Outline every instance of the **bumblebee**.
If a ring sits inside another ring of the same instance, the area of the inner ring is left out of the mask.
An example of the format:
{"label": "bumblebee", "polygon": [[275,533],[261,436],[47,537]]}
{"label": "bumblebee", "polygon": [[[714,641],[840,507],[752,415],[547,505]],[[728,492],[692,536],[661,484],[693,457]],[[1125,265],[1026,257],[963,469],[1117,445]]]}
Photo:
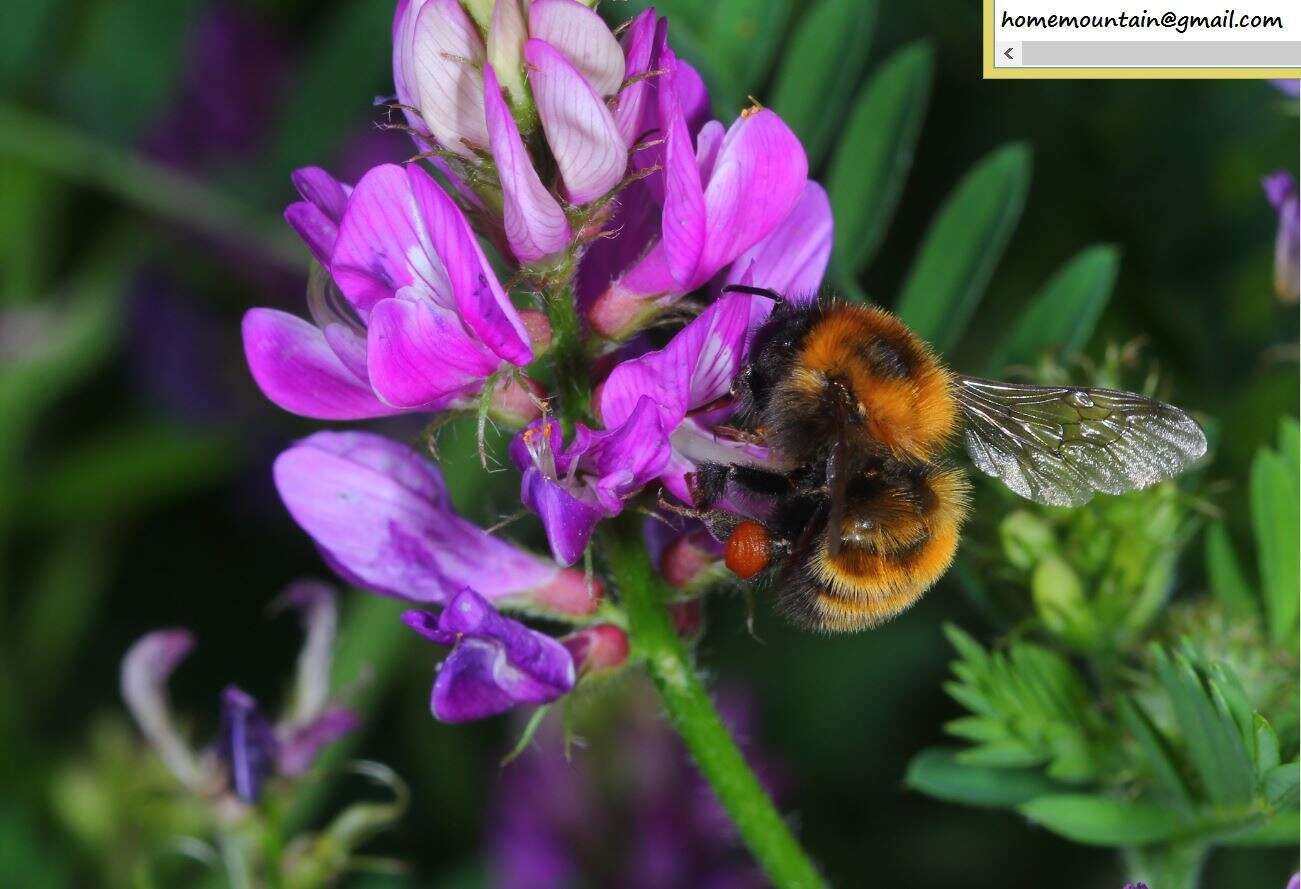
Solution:
{"label": "bumblebee", "polygon": [[[730,394],[737,408],[735,435],[769,446],[781,470],[740,463],[701,463],[691,483],[697,511],[725,545],[725,563],[739,577],[771,580],[780,610],[799,625],[829,632],[847,632],[875,626],[910,606],[949,569],[968,507],[969,486],[962,471],[946,463],[944,452],[961,431],[974,466],[1031,501],[1057,506],[1080,506],[1097,492],[1116,494],[1145,488],[1176,475],[1206,452],[1206,437],[1197,423],[1181,409],[1140,395],[1110,389],[1012,384],[952,373],[925,343],[888,311],[831,299],[793,304],[770,290],[733,285],[727,289],[769,297],[778,304],[754,337],[749,360],[737,376]],[[745,519],[712,508],[730,488],[755,497],[764,505],[758,517]]]}

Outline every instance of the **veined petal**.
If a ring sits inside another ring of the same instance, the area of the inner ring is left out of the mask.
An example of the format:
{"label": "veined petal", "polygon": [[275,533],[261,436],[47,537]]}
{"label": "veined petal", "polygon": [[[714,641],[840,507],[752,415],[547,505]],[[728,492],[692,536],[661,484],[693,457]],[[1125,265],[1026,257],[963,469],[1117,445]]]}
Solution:
{"label": "veined petal", "polygon": [[706,85],[696,69],[683,60],[677,58],[673,77],[679,103],[691,134],[698,133],[709,119],[710,109],[710,101]]}
{"label": "veined petal", "polygon": [[381,593],[417,602],[443,602],[469,584],[492,601],[513,601],[572,614],[590,613],[600,602],[599,585],[589,595],[583,572],[566,570],[485,532],[452,511],[439,470],[408,447],[373,434],[360,432],[320,432],[290,447],[277,458],[274,468],[275,481],[288,510],[345,578]]}
{"label": "veined petal", "polygon": [[380,401],[366,381],[357,377],[340,359],[319,328],[300,318],[278,310],[255,307],[244,315],[242,333],[247,362],[257,384],[271,401],[289,412],[317,419],[336,420],[364,419],[391,415],[402,411]]}
{"label": "veined petal", "polygon": [[643,397],[648,397],[657,405],[665,430],[678,427],[689,411],[727,394],[733,379],[746,359],[752,333],[751,316],[753,304],[762,297],[739,293],[727,293],[675,335],[664,348],[623,363],[612,371],[601,390],[600,409],[605,424],[611,428],[623,423],[634,411]]}
{"label": "veined petal", "polygon": [[[392,27],[393,53],[393,75],[396,97],[399,103],[405,106],[414,107],[418,104],[418,96],[415,89],[415,70],[414,43],[416,19],[428,0],[400,0],[396,5]],[[424,126],[415,115],[404,109],[404,113],[412,126]]]}
{"label": "veined petal", "polygon": [[792,209],[802,193],[807,175],[807,158],[797,137],[775,113],[764,109],[745,113],[727,132],[705,190],[708,240],[701,266],[703,276],[692,285],[697,286],[771,232]]}
{"label": "veined petal", "polygon": [[623,52],[612,32],[596,12],[576,0],[534,0],[529,9],[529,36],[546,42],[562,53],[583,76],[598,95],[609,96],[616,92],[624,80],[625,62]]}
{"label": "veined petal", "polygon": [[[664,204],[662,222],[662,245],[670,274],[683,291],[698,285],[700,262],[705,253],[707,234],[705,194],[691,140],[676,89],[662,88],[668,84],[662,84],[659,90],[659,107],[664,140],[663,152]],[[676,60],[666,48],[664,62],[671,78],[676,70]]]}
{"label": "veined petal", "polygon": [[735,260],[726,277],[726,284],[739,283],[772,289],[784,295],[797,296],[815,294],[821,284],[832,250],[833,224],[830,205],[825,190],[816,182],[808,181],[797,204],[770,234]]}
{"label": "veined petal", "polygon": [[524,47],[530,85],[537,103],[542,125],[570,199],[577,204],[585,204],[608,193],[621,179],[627,164],[626,147],[608,108],[583,77],[558,50],[542,40],[530,39]]}
{"label": "veined petal", "polygon": [[[527,98],[523,67],[523,45],[529,35],[525,12],[521,7],[522,0],[495,0],[492,7],[491,22],[487,34],[487,62],[511,97],[512,101],[517,103]],[[490,138],[492,124],[488,122]]]}
{"label": "veined petal", "polygon": [[204,775],[192,750],[180,735],[172,721],[166,686],[171,674],[194,646],[193,636],[187,630],[157,630],[138,639],[128,651],[122,662],[120,681],[121,693],[141,731],[174,776],[189,789],[200,790],[204,783]]}
{"label": "veined petal", "polygon": [[[596,476],[594,486],[599,501],[611,515],[622,509],[622,500],[638,490],[658,475],[668,461],[671,452],[665,429],[653,398],[643,396],[638,402],[629,416],[617,427],[602,433],[594,433],[580,426],[581,431],[597,439],[588,447],[584,446],[583,469]],[[575,447],[581,446],[576,436]]]}
{"label": "veined petal", "polygon": [[411,43],[412,63],[407,71],[412,77],[405,86],[413,90],[423,119],[430,132],[442,147],[469,158],[474,158],[472,147],[485,149],[488,143],[483,104],[482,67],[485,55],[485,48],[478,31],[457,0],[428,0],[417,14]]}
{"label": "veined petal", "polygon": [[651,71],[662,47],[665,28],[653,9],[646,9],[634,18],[623,39],[626,79],[643,78],[625,88],[619,93],[614,110],[616,125],[630,149],[644,133],[653,127],[649,119],[654,103],[655,86],[652,78],[644,77]]}
{"label": "veined petal", "polygon": [[[571,230],[562,208],[541,181],[533,165],[510,110],[501,95],[493,67],[485,66],[485,104],[490,142],[502,189],[505,233],[512,251],[521,264],[531,263],[564,250],[571,240]],[[515,0],[499,0],[508,3]]]}
{"label": "veined petal", "polygon": [[368,333],[368,364],[374,389],[386,403],[402,409],[424,408],[430,410],[443,409],[459,397],[472,395],[481,390],[484,380],[498,369],[502,362],[480,342],[467,334],[457,318],[449,311],[420,300],[400,298],[382,300],[372,311]]}
{"label": "veined petal", "polygon": [[447,282],[459,317],[476,336],[501,358],[521,366],[531,361],[533,356],[527,332],[519,315],[498,281],[465,216],[455,203],[421,167],[409,164],[406,170],[416,205],[420,230],[426,237],[424,255],[438,260],[430,265],[432,276],[422,270],[417,270],[435,294]]}
{"label": "veined petal", "polygon": [[[363,176],[354,189],[341,222],[330,266],[332,277],[340,290],[365,321],[374,305],[415,281],[411,258],[424,251],[420,213],[407,175],[401,166],[386,164],[371,169]],[[450,284],[441,289],[450,293]]]}

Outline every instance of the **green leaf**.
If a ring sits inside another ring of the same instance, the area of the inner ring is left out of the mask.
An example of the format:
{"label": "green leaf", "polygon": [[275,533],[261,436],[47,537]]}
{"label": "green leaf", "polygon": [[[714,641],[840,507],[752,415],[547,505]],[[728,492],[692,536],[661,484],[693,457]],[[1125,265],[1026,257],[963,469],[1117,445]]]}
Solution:
{"label": "green leaf", "polygon": [[1253,717],[1253,722],[1255,730],[1254,745],[1254,760],[1258,772],[1265,773],[1280,764],[1280,749],[1277,734],[1267,720],[1257,712]]}
{"label": "green leaf", "polygon": [[905,782],[910,788],[948,802],[983,807],[1013,807],[1040,796],[1061,793],[1061,786],[1036,771],[1026,769],[984,768],[961,764],[956,757],[956,751],[940,748],[929,748],[916,755],[908,765]]}
{"label": "green leaf", "polygon": [[1030,363],[1044,352],[1054,349],[1063,361],[1073,358],[1086,346],[1111,295],[1119,266],[1119,250],[1111,245],[1095,245],[1080,252],[1056,273],[1033,298],[1012,329],[991,354],[988,367],[991,373],[1013,364]]}
{"label": "green leaf", "polygon": [[1298,803],[1298,784],[1301,779],[1301,772],[1297,761],[1276,766],[1266,771],[1263,777],[1262,788],[1268,802],[1278,808],[1295,810]]}
{"label": "green leaf", "polygon": [[1258,615],[1256,601],[1236,555],[1225,524],[1221,521],[1216,521],[1208,527],[1205,540],[1206,569],[1212,593],[1232,615],[1242,618],[1251,618]]}
{"label": "green leaf", "polygon": [[903,287],[896,308],[900,318],[918,334],[942,352],[956,344],[975,309],[1021,215],[1031,175],[1032,157],[1027,145],[1016,143],[1002,147],[984,158],[959,182],[932,222]]}
{"label": "green leaf", "polygon": [[1256,782],[1253,765],[1232,716],[1219,711],[1210,698],[1201,678],[1186,657],[1176,654],[1172,659],[1159,649],[1154,656],[1158,676],[1170,697],[1191,760],[1211,801],[1223,805],[1245,805],[1253,799]]}
{"label": "green leaf", "polygon": [[1194,804],[1191,794],[1180,773],[1169,746],[1159,733],[1144,710],[1128,697],[1122,697],[1119,701],[1118,712],[1122,722],[1138,744],[1142,760],[1161,791],[1183,809],[1191,810]]}
{"label": "green leaf", "polygon": [[55,26],[65,0],[25,0],[6,6],[5,26],[0,29],[0,91],[8,95],[21,93],[20,86],[40,77],[43,71],[48,72],[48,57],[42,60],[41,55],[54,52],[51,46],[61,33]]}
{"label": "green leaf", "polygon": [[1285,465],[1292,473],[1294,480],[1298,480],[1298,476],[1301,475],[1301,429],[1295,419],[1286,416],[1280,424],[1279,452]]}
{"label": "green leaf", "polygon": [[877,71],[856,100],[829,167],[827,182],[835,223],[834,265],[842,279],[850,280],[867,265],[881,243],[901,195],[928,104],[934,66],[932,49],[926,43],[914,43],[896,52]]}
{"label": "green leaf", "polygon": [[1296,846],[1298,834],[1301,834],[1301,814],[1294,809],[1277,813],[1263,824],[1217,839],[1218,844],[1227,846],[1264,848]]}
{"label": "green leaf", "polygon": [[810,169],[814,169],[843,125],[844,113],[866,64],[877,13],[877,0],[821,0],[802,20],[784,54],[772,94],[771,105],[800,138],[808,155]]}
{"label": "green leaf", "polygon": [[1186,829],[1186,823],[1174,813],[1148,803],[1121,800],[1099,795],[1063,794],[1036,798],[1018,806],[1019,811],[1031,821],[1075,842],[1091,845],[1122,847],[1130,847],[1167,841]]}
{"label": "green leaf", "polygon": [[1298,591],[1301,587],[1301,553],[1296,544],[1301,531],[1301,522],[1298,490],[1294,471],[1289,468],[1285,459],[1271,451],[1262,450],[1255,456],[1250,473],[1251,514],[1270,635],[1275,642],[1282,642],[1296,633],[1298,614]]}
{"label": "green leaf", "polygon": [[[769,63],[785,31],[790,12],[788,0],[714,0],[704,6],[711,14],[706,30],[700,34],[711,50],[726,63],[724,72],[742,97],[757,92],[769,67]],[[723,120],[730,122],[742,108],[738,102],[737,107],[724,109]]]}
{"label": "green leaf", "polygon": [[1031,767],[1043,764],[1048,757],[1045,752],[1030,748],[1020,741],[1010,739],[984,744],[958,752],[955,757],[958,762],[964,765],[1002,769],[1009,768]]}

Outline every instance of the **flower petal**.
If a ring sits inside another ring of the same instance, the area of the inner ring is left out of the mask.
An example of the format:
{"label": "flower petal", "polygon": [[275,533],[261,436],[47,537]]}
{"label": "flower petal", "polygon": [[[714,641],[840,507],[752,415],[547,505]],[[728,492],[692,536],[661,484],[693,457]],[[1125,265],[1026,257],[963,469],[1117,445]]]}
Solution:
{"label": "flower petal", "polygon": [[538,516],[542,523],[554,558],[561,565],[572,565],[582,557],[595,526],[606,514],[601,508],[576,496],[560,482],[547,476],[538,468],[530,467],[523,474],[521,480],[521,499],[524,505]]}
{"label": "flower petal", "polygon": [[334,590],[328,585],[317,581],[303,580],[291,584],[272,605],[275,609],[294,608],[300,611],[305,638],[297,661],[291,710],[284,721],[288,726],[302,726],[316,719],[325,709],[328,702],[331,682],[331,668],[338,621]]}
{"label": "flower petal", "polygon": [[612,624],[599,624],[579,630],[558,640],[569,652],[575,667],[577,676],[582,677],[597,672],[614,669],[627,663],[630,647],[626,631]]}
{"label": "flower petal", "polygon": [[473,148],[486,148],[488,141],[484,116],[482,70],[485,48],[478,31],[457,0],[428,0],[416,16],[411,44],[412,62],[407,71],[413,78],[407,82],[407,89],[413,89],[424,122],[440,146],[469,158],[474,158]]}
{"label": "flower petal", "polygon": [[[363,176],[354,189],[339,228],[339,234],[331,259],[330,272],[339,289],[365,321],[375,304],[413,282],[412,256],[424,251],[421,235],[423,228],[409,179],[401,166],[386,164],[371,169]],[[441,290],[450,294],[450,285],[444,284]],[[438,282],[427,282],[435,290]]]}
{"label": "flower petal", "polygon": [[120,685],[123,698],[143,734],[175,777],[185,786],[193,790],[200,789],[205,780],[196,756],[177,730],[172,720],[166,688],[169,677],[194,646],[193,636],[183,629],[152,631],[135,642],[124,657],[121,668]]}
{"label": "flower petal", "polygon": [[323,747],[361,726],[361,718],[355,711],[342,707],[334,707],[324,711],[312,720],[279,739],[276,767],[280,774],[291,776],[301,775],[308,770]]}
{"label": "flower petal", "polygon": [[623,49],[627,79],[641,78],[620,91],[613,112],[616,124],[629,149],[648,131],[655,126],[649,119],[654,111],[655,79],[647,76],[653,69],[653,62],[658,60],[659,51],[663,44],[666,23],[657,17],[654,9],[645,9],[634,18],[623,39]]}
{"label": "flower petal", "polygon": [[[661,86],[659,93],[659,109],[665,142],[663,148],[664,204],[662,220],[662,245],[670,275],[684,292],[694,286],[705,251],[708,233],[706,218],[705,193],[686,121],[675,90]],[[672,77],[676,71],[676,60],[666,48],[664,64]]]}
{"label": "flower petal", "polygon": [[346,207],[351,188],[335,178],[323,168],[311,166],[297,169],[291,175],[291,179],[296,189],[304,200],[320,209],[327,219],[337,224],[341,219]]}
{"label": "flower petal", "polygon": [[493,536],[456,514],[447,498],[445,486],[436,467],[416,454],[411,448],[368,432],[320,432],[287,449],[275,461],[274,476],[280,494],[291,514],[346,579],[381,593],[417,602],[443,602],[469,584],[488,599],[513,601],[572,614],[588,614],[599,605],[599,586],[589,596],[583,572],[562,570],[552,563]]}
{"label": "flower petal", "polygon": [[334,420],[363,419],[391,415],[402,411],[380,401],[367,383],[346,367],[319,329],[307,321],[279,310],[256,308],[244,314],[242,333],[247,362],[257,384],[271,401],[289,412],[317,419]]}
{"label": "flower petal", "polygon": [[271,729],[254,699],[236,686],[230,685],[223,691],[221,703],[221,718],[216,748],[217,755],[226,765],[231,789],[238,798],[249,805],[257,801],[262,784],[274,769],[277,752],[277,742]]}
{"label": "flower petal", "polygon": [[[513,104],[529,100],[525,85],[523,65],[523,45],[529,36],[525,12],[521,7],[521,0],[496,0],[492,5],[491,20],[487,35],[487,63],[484,74],[490,66],[500,79],[501,86],[509,93]],[[489,133],[491,137],[491,122],[489,122]]]}
{"label": "flower petal", "polygon": [[625,66],[623,51],[609,28],[596,12],[576,0],[534,0],[529,9],[529,33],[531,37],[545,41],[559,51],[587,81],[599,96],[612,96],[623,82]]}
{"label": "flower petal", "polygon": [[559,51],[544,41],[531,39],[524,45],[529,80],[537,105],[542,125],[570,199],[577,204],[585,204],[608,193],[621,179],[627,164],[626,147],[609,109],[584,78]]}
{"label": "flower petal", "polygon": [[594,432],[580,425],[580,436],[594,440],[589,447],[576,435],[575,448],[585,452],[580,466],[588,475],[595,475],[594,487],[599,501],[611,516],[622,509],[622,500],[634,493],[658,475],[669,459],[670,449],[665,430],[654,400],[643,396],[623,423],[608,432]]}
{"label": "flower petal", "polygon": [[543,704],[555,700],[572,689],[575,679],[574,663],[567,649],[554,639],[497,613],[486,599],[468,588],[454,596],[439,616],[436,629],[430,626],[429,615],[405,613],[404,622],[435,641],[455,639],[453,651],[441,665],[431,698],[431,708],[438,719],[448,722],[462,722],[496,715],[519,703]]}
{"label": "flower petal", "polygon": [[772,289],[783,294],[802,296],[816,294],[826,269],[832,249],[833,225],[830,205],[825,190],[816,182],[808,181],[798,203],[769,235],[738,258],[727,272],[726,283],[742,283]]}
{"label": "flower petal", "polygon": [[512,251],[521,264],[527,264],[560,252],[568,246],[572,233],[562,208],[540,180],[521,137],[512,113],[501,95],[493,67],[487,65],[484,72],[485,86],[485,104],[490,142],[502,189],[505,234]]}
{"label": "flower petal", "polygon": [[727,394],[733,379],[746,359],[752,333],[751,316],[754,303],[764,298],[742,293],[727,293],[675,335],[664,348],[623,363],[613,370],[603,386],[599,406],[603,421],[609,428],[623,423],[635,410],[644,396],[656,403],[665,430],[678,427],[689,411]]}
{"label": "flower petal", "polygon": [[421,301],[406,299],[387,299],[376,305],[371,315],[368,340],[368,362],[375,391],[389,404],[402,409],[423,408],[431,411],[444,408],[459,398],[478,394],[486,378],[496,371],[502,362],[479,342],[466,334],[458,319],[452,313]]}
{"label": "flower petal", "polygon": [[766,109],[746,113],[728,130],[705,190],[705,199],[709,236],[702,267],[703,278],[693,283],[697,286],[775,229],[795,205],[803,191],[807,175],[807,158],[798,138],[776,114]]}

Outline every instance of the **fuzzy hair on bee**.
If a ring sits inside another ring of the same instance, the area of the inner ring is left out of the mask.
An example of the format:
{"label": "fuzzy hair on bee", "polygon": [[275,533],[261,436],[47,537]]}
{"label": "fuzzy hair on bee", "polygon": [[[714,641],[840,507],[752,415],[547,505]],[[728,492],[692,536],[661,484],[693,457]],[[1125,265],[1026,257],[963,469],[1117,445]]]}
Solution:
{"label": "fuzzy hair on bee", "polygon": [[[812,300],[787,300],[771,290],[732,284],[724,289],[771,298],[777,305],[753,337],[749,358],[733,382],[736,432],[771,449],[770,464],[702,463],[692,478],[693,511],[724,544],[725,564],[738,577],[770,585],[779,610],[797,625],[825,632],[851,632],[876,626],[914,604],[951,566],[968,509],[969,485],[964,474],[947,462],[944,451],[961,430],[973,465],[1027,499],[1054,506],[1076,506],[1098,493],[1119,494],[1172,478],[1206,453],[1206,436],[1185,411],[1141,395],[1109,389],[1006,383],[951,373],[929,347],[890,312],[822,295]],[[733,487],[768,504],[761,516],[742,517],[712,508]]]}

